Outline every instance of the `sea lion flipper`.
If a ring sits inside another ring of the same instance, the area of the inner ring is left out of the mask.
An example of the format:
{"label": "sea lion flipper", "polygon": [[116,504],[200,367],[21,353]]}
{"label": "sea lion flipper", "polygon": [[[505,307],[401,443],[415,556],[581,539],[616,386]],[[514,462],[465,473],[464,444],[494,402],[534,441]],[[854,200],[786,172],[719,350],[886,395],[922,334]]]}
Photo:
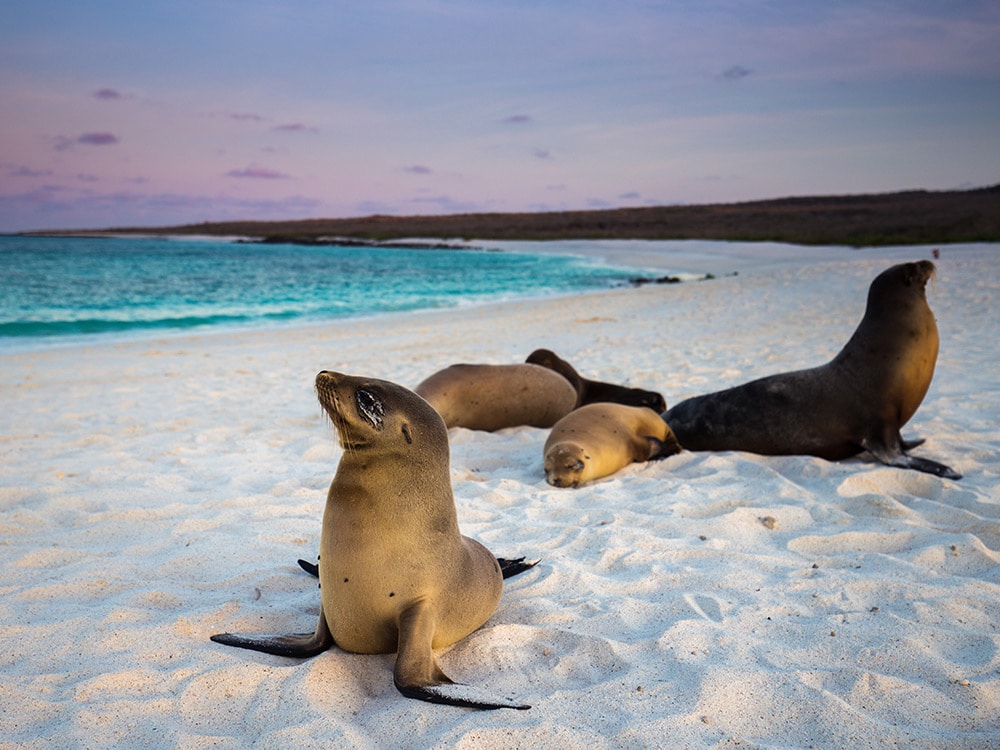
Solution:
{"label": "sea lion flipper", "polygon": [[405,609],[399,616],[397,657],[394,669],[394,685],[404,696],[430,702],[469,708],[484,709],[508,708],[525,709],[530,707],[507,699],[493,698],[480,689],[455,683],[438,666],[431,647],[434,634],[435,619],[432,605],[425,599]]}
{"label": "sea lion flipper", "polygon": [[530,705],[518,703],[512,700],[494,698],[482,689],[462,684],[452,683],[404,689],[400,687],[400,692],[409,697],[436,703],[485,710],[505,708],[520,710],[531,709]]}
{"label": "sea lion flipper", "polygon": [[943,478],[955,480],[959,479],[963,476],[946,465],[935,461],[907,454],[904,448],[905,442],[898,443],[894,447],[868,440],[864,442],[863,447],[880,462],[886,465],[907,469],[911,469],[935,475]]}
{"label": "sea lion flipper", "polygon": [[275,655],[297,658],[309,658],[325,651],[334,645],[334,640],[327,625],[324,615],[321,611],[316,631],[312,633],[289,635],[249,635],[225,633],[210,636],[212,641],[226,645],[258,651]]}
{"label": "sea lion flipper", "polygon": [[905,452],[924,444],[927,441],[924,439],[917,439],[910,441],[905,440],[900,437],[900,444],[904,452]]}
{"label": "sea lion flipper", "polygon": [[668,433],[665,439],[661,439],[651,436],[645,436],[649,446],[649,454],[647,460],[656,460],[663,459],[681,452],[682,448],[673,433],[668,429]]}
{"label": "sea lion flipper", "polygon": [[961,479],[962,475],[955,471],[951,467],[932,460],[909,455],[903,453],[889,461],[882,461],[888,465],[903,468],[911,469],[935,475],[943,478],[955,480]]}
{"label": "sea lion flipper", "polygon": [[540,561],[538,560],[526,563],[524,557],[513,559],[509,559],[497,557],[497,560],[500,567],[503,579],[507,579],[532,568]]}
{"label": "sea lion flipper", "polygon": [[299,566],[306,572],[315,577],[319,578],[319,569],[318,565],[302,559],[299,559],[298,562]]}

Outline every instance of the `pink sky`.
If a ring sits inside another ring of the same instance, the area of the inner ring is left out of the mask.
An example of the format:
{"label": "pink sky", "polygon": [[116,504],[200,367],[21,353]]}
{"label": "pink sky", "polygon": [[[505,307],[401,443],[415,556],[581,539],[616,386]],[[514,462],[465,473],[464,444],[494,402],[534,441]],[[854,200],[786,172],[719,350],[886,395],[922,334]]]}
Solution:
{"label": "pink sky", "polygon": [[995,2],[791,2],[663,2],[376,0],[363,4],[302,1],[105,2],[97,8],[58,0],[13,0],[0,7],[0,231],[187,223],[201,221],[477,211],[523,211],[730,201],[809,194],[976,187],[1000,182],[1000,10]]}

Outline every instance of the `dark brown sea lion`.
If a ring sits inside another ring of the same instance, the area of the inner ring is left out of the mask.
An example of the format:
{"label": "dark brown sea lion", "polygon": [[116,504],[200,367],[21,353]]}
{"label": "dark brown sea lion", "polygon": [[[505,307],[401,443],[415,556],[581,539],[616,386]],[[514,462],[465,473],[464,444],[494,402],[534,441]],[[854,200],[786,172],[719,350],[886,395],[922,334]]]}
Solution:
{"label": "dark brown sea lion", "polygon": [[819,367],[770,376],[729,389],[684,400],[662,415],[684,448],[695,451],[739,450],[768,455],[810,454],[830,460],[839,460],[867,451],[883,464],[922,471],[954,480],[961,476],[949,467],[934,461],[909,455],[908,451],[924,441],[904,441],[899,431],[917,410],[931,383],[940,341],[935,319],[926,299],[925,286],[936,270],[933,262],[925,260],[893,266],[877,276],[870,286],[865,315],[847,344],[831,361]]}
{"label": "dark brown sea lion", "polygon": [[537,349],[527,357],[526,362],[543,366],[560,374],[569,381],[578,394],[577,406],[600,402],[609,402],[650,408],[660,413],[666,409],[665,399],[660,393],[621,385],[588,379],[581,376],[573,366],[548,349]]}
{"label": "dark brown sea lion", "polygon": [[[393,680],[403,695],[432,702],[475,708],[529,708],[512,700],[491,697],[479,689],[453,683],[439,667],[432,651],[452,644],[479,628],[493,613],[500,598],[504,575],[501,562],[479,543],[460,534],[450,479],[448,433],[440,416],[420,397],[395,383],[323,371],[315,379],[319,399],[337,429],[344,452],[327,496],[320,543],[321,610],[315,633],[288,636],[214,635],[212,641],[289,657],[309,658],[335,645],[348,652],[368,654],[397,652]],[[531,565],[503,560],[505,569],[513,563],[519,572]]]}

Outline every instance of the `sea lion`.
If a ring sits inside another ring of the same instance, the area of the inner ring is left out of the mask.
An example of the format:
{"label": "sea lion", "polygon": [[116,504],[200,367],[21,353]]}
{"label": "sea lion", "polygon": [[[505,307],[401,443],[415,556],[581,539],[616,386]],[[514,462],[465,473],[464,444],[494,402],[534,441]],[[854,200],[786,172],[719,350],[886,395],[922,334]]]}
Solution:
{"label": "sea lion", "polygon": [[494,612],[501,595],[503,577],[500,562],[481,544],[460,534],[450,479],[448,433],[440,416],[422,399],[399,384],[323,371],[315,378],[319,400],[336,428],[344,452],[328,493],[320,542],[321,611],[315,633],[285,636],[213,635],[212,641],[289,657],[309,658],[335,645],[348,652],[369,654],[397,652],[393,681],[403,695],[437,703],[476,708],[529,708],[515,701],[490,697],[482,690],[452,683],[437,664],[432,649],[449,646],[479,628]]}
{"label": "sea lion", "polygon": [[544,467],[547,483],[557,487],[573,487],[612,474],[630,463],[666,457],[677,453],[682,449],[670,429],[657,412],[651,409],[614,403],[594,403],[578,408],[559,421],[553,428],[544,445]]}
{"label": "sea lion", "polygon": [[494,431],[508,427],[525,425],[544,428],[550,427],[576,407],[577,393],[565,378],[546,368],[533,364],[455,364],[433,374],[417,385],[414,391],[426,400],[439,412],[448,428],[457,427],[486,431]]}
{"label": "sea lion", "polygon": [[634,406],[644,406],[659,412],[665,411],[667,407],[664,397],[658,392],[587,379],[580,375],[572,365],[548,349],[537,349],[527,357],[526,362],[540,365],[557,372],[567,379],[577,392],[578,396],[577,406],[600,402],[611,402]]}
{"label": "sea lion", "polygon": [[815,368],[769,376],[730,389],[684,400],[662,415],[684,447],[694,451],[740,450],[767,455],[807,454],[836,461],[867,451],[882,464],[921,471],[956,480],[961,476],[949,467],[932,460],[911,456],[907,452],[924,441],[903,441],[899,431],[917,409],[929,388],[937,358],[939,339],[935,318],[926,300],[925,286],[936,270],[931,260],[896,265],[880,273],[870,285],[865,315],[847,344],[830,362]]}

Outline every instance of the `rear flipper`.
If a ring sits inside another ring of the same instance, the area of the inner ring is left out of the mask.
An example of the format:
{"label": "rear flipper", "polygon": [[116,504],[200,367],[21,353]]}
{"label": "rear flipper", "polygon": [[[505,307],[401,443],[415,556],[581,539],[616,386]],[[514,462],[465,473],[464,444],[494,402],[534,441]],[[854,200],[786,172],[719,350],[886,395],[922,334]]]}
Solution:
{"label": "rear flipper", "polygon": [[651,436],[646,436],[649,446],[649,455],[647,460],[660,460],[681,452],[682,447],[677,440],[672,431],[668,429],[666,439],[661,440]]}
{"label": "rear flipper", "polygon": [[509,559],[497,557],[497,560],[500,566],[503,579],[507,579],[532,568],[539,562],[538,560],[526,563],[524,557],[513,559]]}
{"label": "rear flipper", "polygon": [[319,578],[319,573],[318,562],[315,564],[299,558],[298,562],[299,566],[306,572],[315,577]]}
{"label": "rear flipper", "polygon": [[316,630],[313,634],[279,635],[248,635],[225,633],[210,636],[212,641],[226,645],[248,649],[281,656],[296,658],[309,658],[325,651],[334,645],[334,641],[321,610]]}

